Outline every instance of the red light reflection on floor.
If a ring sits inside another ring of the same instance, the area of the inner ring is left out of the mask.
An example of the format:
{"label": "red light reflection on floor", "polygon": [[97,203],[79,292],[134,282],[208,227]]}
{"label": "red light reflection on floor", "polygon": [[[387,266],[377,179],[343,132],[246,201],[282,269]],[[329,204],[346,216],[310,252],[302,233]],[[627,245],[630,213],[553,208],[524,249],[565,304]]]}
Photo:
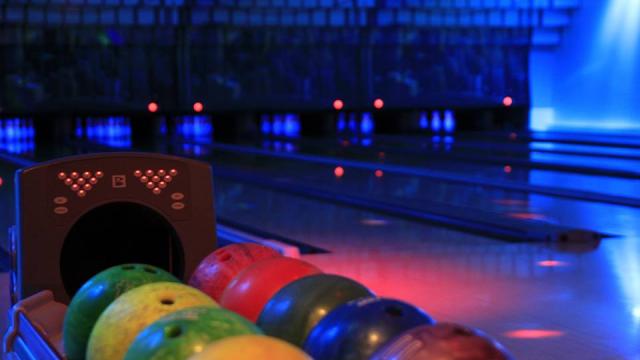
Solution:
{"label": "red light reflection on floor", "polygon": [[508,217],[523,220],[545,220],[546,216],[542,214],[537,213],[523,212],[516,212],[512,213],[508,213],[507,215]]}
{"label": "red light reflection on floor", "polygon": [[504,333],[504,336],[511,338],[518,339],[542,339],[558,337],[564,336],[566,334],[562,331],[545,329],[520,329],[516,330],[510,331]]}
{"label": "red light reflection on floor", "polygon": [[566,266],[569,264],[566,262],[555,260],[543,260],[537,262],[537,265],[543,267],[559,267]]}
{"label": "red light reflection on floor", "polygon": [[493,202],[497,204],[511,206],[526,206],[530,205],[528,200],[510,199],[495,199]]}
{"label": "red light reflection on floor", "polygon": [[362,224],[368,226],[383,226],[388,224],[388,221],[383,219],[367,218],[369,219],[363,219],[359,222]]}

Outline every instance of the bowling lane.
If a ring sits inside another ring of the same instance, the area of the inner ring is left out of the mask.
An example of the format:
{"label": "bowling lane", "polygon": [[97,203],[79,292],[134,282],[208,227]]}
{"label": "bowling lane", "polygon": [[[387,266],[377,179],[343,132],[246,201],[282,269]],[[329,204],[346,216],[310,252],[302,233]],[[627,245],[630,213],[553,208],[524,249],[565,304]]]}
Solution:
{"label": "bowling lane", "polygon": [[[366,198],[385,201],[400,206],[406,206],[417,209],[430,209],[439,204],[446,207],[453,206],[459,209],[484,213],[488,212],[507,220],[532,220],[576,228],[589,229],[605,233],[622,234],[634,231],[636,224],[629,219],[640,219],[640,209],[623,206],[573,200],[518,191],[510,191],[484,187],[478,184],[474,185],[454,183],[381,171],[380,172],[341,165],[343,175],[338,177],[335,172],[341,162],[321,164],[286,158],[281,158],[214,149],[201,146],[199,153],[201,158],[211,160],[214,168],[221,167],[238,170],[258,176],[263,176],[281,181],[308,186],[327,191],[345,194],[355,194]],[[176,153],[194,156],[194,145],[183,144],[175,149]]]}
{"label": "bowling lane", "polygon": [[[635,289],[636,273],[625,271],[628,256],[635,256],[640,248],[636,238],[630,237],[606,243],[596,251],[585,254],[559,251],[534,244],[514,244],[498,242],[485,238],[329,204],[324,204],[223,179],[217,181],[219,210],[241,222],[261,225],[266,231],[277,231],[315,246],[329,249],[331,253],[305,256],[307,260],[319,266],[326,272],[349,276],[372,288],[377,294],[411,301],[442,321],[456,321],[480,327],[499,339],[520,359],[559,359],[569,353],[583,359],[627,358],[637,351],[637,319],[633,314],[640,295]],[[292,222],[291,214],[298,214]]]}
{"label": "bowling lane", "polygon": [[585,132],[557,132],[547,131],[539,132],[535,131],[531,132],[495,131],[485,131],[479,132],[467,131],[459,135],[460,139],[475,141],[479,140],[485,142],[498,143],[509,142],[518,144],[526,144],[539,141],[552,142],[557,144],[578,145],[603,146],[612,146],[633,149],[640,149],[640,138],[635,134],[626,135],[615,133],[609,133],[605,131],[600,131],[591,133]]}
{"label": "bowling lane", "polygon": [[[452,136],[449,145],[443,137],[436,145],[439,150],[426,152],[420,150],[426,145],[420,144],[413,144],[402,137],[397,137],[391,143],[387,140],[379,141],[375,139],[355,138],[348,140],[298,140],[289,147],[301,153],[323,156],[333,156],[373,163],[411,166],[461,175],[469,175],[509,182],[516,182],[530,185],[591,192],[608,195],[634,197],[640,192],[640,160],[616,159],[597,157],[530,152],[524,164],[514,157],[506,157],[497,160],[490,150],[484,153],[476,151],[471,157],[452,154],[456,141]],[[287,143],[276,139],[256,146],[273,147],[274,143]],[[551,168],[536,165],[531,162],[551,164]]]}
{"label": "bowling lane", "polygon": [[[511,244],[443,228],[382,216],[378,214],[263,189],[257,186],[216,178],[216,204],[218,213],[237,222],[286,236],[331,251],[325,254],[305,255],[305,259],[321,267],[324,271],[349,276],[363,283],[380,295],[402,299],[420,306],[439,320],[461,322],[484,329],[507,346],[518,359],[542,359],[561,358],[568,353],[575,354],[584,359],[627,358],[638,350],[634,305],[640,304],[640,295],[633,284],[637,283],[637,271],[627,271],[629,264],[640,263],[631,257],[640,254],[637,241],[630,237],[605,243],[596,251],[584,254],[563,251],[534,244]],[[1,296],[6,297],[7,287],[5,283]]]}
{"label": "bowling lane", "polygon": [[457,136],[425,136],[419,137],[392,135],[374,137],[368,147],[374,146],[379,150],[391,150],[398,153],[426,156],[432,154],[436,154],[455,159],[456,157],[462,160],[482,156],[488,161],[505,163],[520,164],[529,168],[540,168],[564,165],[570,167],[575,167],[575,172],[584,169],[595,172],[599,169],[612,170],[624,170],[637,167],[640,161],[640,148],[629,148],[605,145],[585,145],[560,143],[549,141],[533,141],[526,143],[521,143],[493,141],[464,140]]}
{"label": "bowling lane", "polygon": [[[455,135],[451,148],[465,153],[474,153],[481,152],[494,153],[507,156],[520,156],[527,157],[531,151],[556,154],[629,159],[635,160],[640,159],[640,148],[624,147],[617,144],[572,144],[541,140],[535,140],[527,142],[515,142],[510,140],[500,141],[496,140],[490,141],[482,141],[481,139],[465,138],[460,135]],[[411,144],[421,146],[425,148],[436,147],[443,137],[428,135],[413,137],[391,135],[387,136],[382,135],[374,137],[376,140],[385,141],[390,141],[389,145],[397,145],[401,147]],[[397,141],[402,138],[405,141]]]}

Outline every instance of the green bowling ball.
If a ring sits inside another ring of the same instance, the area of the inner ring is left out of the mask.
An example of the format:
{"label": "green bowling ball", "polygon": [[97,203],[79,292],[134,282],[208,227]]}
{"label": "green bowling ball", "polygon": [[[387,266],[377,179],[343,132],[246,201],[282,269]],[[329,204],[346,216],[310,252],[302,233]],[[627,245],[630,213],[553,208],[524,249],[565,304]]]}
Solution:
{"label": "green bowling ball", "polygon": [[68,360],[77,360],[84,359],[89,338],[94,325],[101,314],[114,300],[127,291],[142,285],[155,282],[180,282],[173,275],[159,268],[153,266],[140,264],[124,264],[109,268],[99,273],[86,282],[75,295],[68,307],[63,324],[63,342],[66,355]]}
{"label": "green bowling ball", "polygon": [[285,340],[294,345],[301,347],[310,331],[321,319],[338,306],[355,299],[374,296],[372,292],[360,283],[342,276],[326,274],[319,274],[301,278],[289,284],[276,293],[269,301],[258,318],[257,325],[268,335]]}
{"label": "green bowling ball", "polygon": [[261,330],[252,323],[241,316],[223,308],[201,307],[191,307],[165,316],[150,325],[138,334],[126,353],[125,360],[163,360],[186,359],[193,355],[202,351],[206,345],[223,338],[241,335],[262,334]]}

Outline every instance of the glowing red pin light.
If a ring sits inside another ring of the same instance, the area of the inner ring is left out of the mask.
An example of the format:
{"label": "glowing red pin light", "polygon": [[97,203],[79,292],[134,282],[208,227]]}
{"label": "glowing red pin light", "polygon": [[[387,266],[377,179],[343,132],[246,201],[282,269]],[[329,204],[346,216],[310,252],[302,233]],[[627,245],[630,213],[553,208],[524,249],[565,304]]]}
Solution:
{"label": "glowing red pin light", "polygon": [[378,98],[374,100],[373,105],[375,109],[382,109],[384,106],[384,101],[382,99]]}
{"label": "glowing red pin light", "polygon": [[513,103],[513,99],[509,96],[505,96],[502,102],[505,107],[510,107]]}
{"label": "glowing red pin light", "polygon": [[193,110],[196,112],[202,112],[204,108],[203,103],[199,102],[195,102],[193,105]]}
{"label": "glowing red pin light", "polygon": [[333,101],[333,108],[338,111],[343,109],[344,105],[344,104],[343,100],[339,99],[337,99]]}
{"label": "glowing red pin light", "polygon": [[148,111],[152,113],[154,113],[158,111],[159,107],[157,103],[155,102],[150,102],[147,107]]}
{"label": "glowing red pin light", "polygon": [[384,172],[382,170],[378,169],[376,171],[375,169],[375,173],[374,171],[376,177],[379,178],[383,177],[384,176]]}
{"label": "glowing red pin light", "polygon": [[343,176],[345,171],[344,172],[344,168],[340,166],[337,166],[334,170],[334,175],[339,178]]}

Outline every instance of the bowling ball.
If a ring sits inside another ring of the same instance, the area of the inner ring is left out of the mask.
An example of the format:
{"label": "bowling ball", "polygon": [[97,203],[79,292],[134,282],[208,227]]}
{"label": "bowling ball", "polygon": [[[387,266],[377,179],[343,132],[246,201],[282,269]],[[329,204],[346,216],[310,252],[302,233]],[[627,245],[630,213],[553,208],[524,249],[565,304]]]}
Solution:
{"label": "bowling ball", "polygon": [[439,323],[431,326],[420,326],[409,330],[387,343],[374,354],[371,360],[386,360],[390,359],[399,360],[512,360],[512,356],[498,343],[480,331],[460,325],[447,323]]}
{"label": "bowling ball", "polygon": [[237,275],[228,286],[224,292],[220,302],[223,307],[236,312],[255,322],[263,308],[272,296],[289,283],[305,276],[321,273],[318,268],[311,264],[301,260],[285,257],[276,257],[261,260],[251,265]]}
{"label": "bowling ball", "polygon": [[155,360],[186,359],[190,356],[200,351],[208,344],[226,337],[232,336],[262,333],[259,328],[241,316],[222,308],[202,307],[192,307],[166,315],[143,330],[135,339],[126,353],[125,360]]}
{"label": "bowling ball", "polygon": [[224,359],[243,360],[312,360],[309,356],[299,349],[288,343],[272,337],[256,335],[240,335],[242,336],[229,337],[206,346],[203,351],[190,357],[189,360],[220,360]]}
{"label": "bowling ball", "polygon": [[256,244],[245,243],[229,245],[216,250],[201,261],[189,280],[190,285],[201,290],[213,298],[214,300],[219,301],[225,288],[237,274],[248,266],[257,261],[263,259],[282,256],[272,248]]}
{"label": "bowling ball", "polygon": [[183,284],[164,282],[158,282],[140,286],[125,293],[111,303],[103,312],[98,319],[92,331],[88,342],[86,360],[119,360],[123,359],[128,348],[140,331],[155,321],[170,313],[191,307],[200,306],[219,307],[210,297],[198,290]]}
{"label": "bowling ball", "polygon": [[92,329],[99,316],[108,305],[125,292],[142,285],[155,282],[180,282],[173,275],[157,267],[139,264],[124,264],[109,268],[95,275],[82,286],[72,299],[65,315],[63,327],[63,340],[65,352],[68,359],[73,360],[85,358],[87,344]]}
{"label": "bowling ball", "polygon": [[372,292],[358,282],[338,275],[320,274],[304,277],[286,285],[271,298],[262,311],[256,324],[267,334],[285,340],[297,346],[302,346],[305,339],[313,327],[326,315],[338,306],[355,299],[374,296]]}
{"label": "bowling ball", "polygon": [[434,324],[433,319],[419,309],[401,301],[383,298],[367,298],[352,301],[338,307],[326,316],[314,327],[304,343],[304,349],[314,360],[367,359],[381,346],[391,339],[416,326]]}

